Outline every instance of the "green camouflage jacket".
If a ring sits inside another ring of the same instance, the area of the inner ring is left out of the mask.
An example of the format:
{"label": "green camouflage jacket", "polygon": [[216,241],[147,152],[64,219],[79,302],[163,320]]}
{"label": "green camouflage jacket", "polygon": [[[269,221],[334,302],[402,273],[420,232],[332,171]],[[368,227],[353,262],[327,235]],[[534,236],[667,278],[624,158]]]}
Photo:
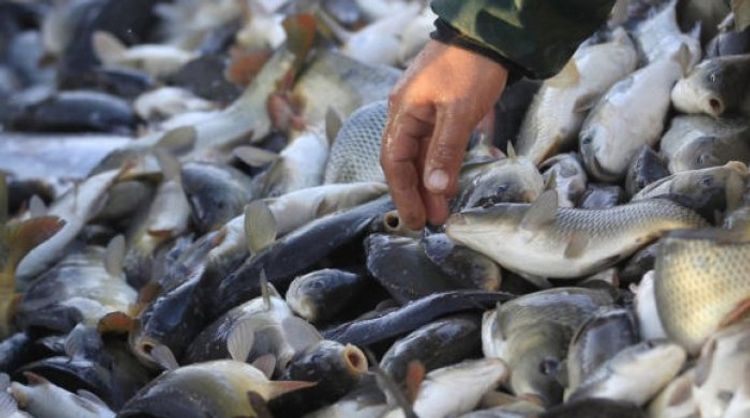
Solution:
{"label": "green camouflage jacket", "polygon": [[506,64],[512,70],[534,78],[547,78],[557,73],[571,57],[578,45],[600,27],[606,21],[615,0],[432,0],[432,8],[440,18],[436,24],[441,35],[435,37],[439,40],[446,40],[445,31],[454,31],[451,42],[479,51],[488,50],[497,55],[496,59]]}

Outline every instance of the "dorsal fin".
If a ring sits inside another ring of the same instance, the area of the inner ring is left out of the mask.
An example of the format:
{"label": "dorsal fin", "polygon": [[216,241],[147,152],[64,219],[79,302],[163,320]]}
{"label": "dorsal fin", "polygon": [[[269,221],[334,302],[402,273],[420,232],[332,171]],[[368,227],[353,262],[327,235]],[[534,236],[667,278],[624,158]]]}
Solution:
{"label": "dorsal fin", "polygon": [[114,237],[109,243],[106,249],[104,264],[106,272],[107,271],[111,277],[123,277],[123,268],[126,251],[126,244],[124,236],[121,234]]}
{"label": "dorsal fin", "polygon": [[545,181],[544,189],[547,190],[557,190],[557,173],[555,170],[551,170],[548,178],[546,182]]}
{"label": "dorsal fin", "polygon": [[513,145],[512,142],[508,142],[507,147],[507,158],[510,159],[514,161],[517,159],[517,155]]}
{"label": "dorsal fin", "polygon": [[155,148],[153,151],[163,172],[165,180],[170,181],[178,181],[180,178],[181,165],[175,156],[165,149],[163,148]]}
{"label": "dorsal fin", "polygon": [[233,360],[241,362],[247,361],[247,359],[252,349],[254,342],[256,323],[252,317],[245,317],[247,318],[240,319],[232,328],[227,338],[227,350]]}
{"label": "dorsal fin", "polygon": [[262,200],[255,200],[245,207],[245,212],[244,224],[246,241],[250,254],[255,255],[275,241],[277,234],[277,227],[276,220],[269,206]]}
{"label": "dorsal fin", "polygon": [[260,285],[261,293],[265,309],[270,311],[272,308],[271,293],[270,286],[266,277],[265,270],[261,270],[259,281],[260,281]]}
{"label": "dorsal fin", "polygon": [[36,194],[31,197],[29,201],[29,213],[32,218],[35,218],[45,216],[47,213],[47,207],[43,200]]}
{"label": "dorsal fin", "polygon": [[525,214],[518,227],[528,231],[536,231],[541,227],[555,221],[558,205],[558,192],[553,189],[544,191],[531,205]]}

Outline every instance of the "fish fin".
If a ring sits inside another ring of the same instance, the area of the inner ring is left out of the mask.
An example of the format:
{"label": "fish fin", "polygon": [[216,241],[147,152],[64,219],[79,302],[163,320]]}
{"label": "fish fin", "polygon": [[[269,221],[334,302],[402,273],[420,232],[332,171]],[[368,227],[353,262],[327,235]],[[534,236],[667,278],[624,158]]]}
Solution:
{"label": "fish fin", "polygon": [[85,348],[84,346],[88,330],[86,326],[80,323],[73,328],[65,339],[64,344],[64,352],[71,359],[83,353]]}
{"label": "fish fin", "polygon": [[750,312],[750,298],[747,298],[739,303],[724,317],[719,326],[721,328],[723,328],[733,324],[747,317]]}
{"label": "fish fin", "polygon": [[92,43],[93,49],[97,57],[103,64],[108,65],[115,63],[118,60],[127,52],[127,46],[115,36],[110,33],[103,31],[95,31],[92,36]]}
{"label": "fish fin", "polygon": [[368,360],[371,365],[370,369],[375,376],[377,385],[386,396],[390,404],[394,402],[400,408],[401,408],[406,418],[418,418],[412,407],[406,395],[396,383],[379,365],[373,353],[369,350],[365,350]]}
{"label": "fish fin", "polygon": [[113,277],[122,277],[124,261],[126,253],[126,243],[123,235],[119,234],[110,241],[106,249],[104,264],[105,266],[105,270]]}
{"label": "fish fin", "polygon": [[556,217],[558,206],[558,195],[557,190],[545,190],[531,205],[525,214],[519,225],[519,228],[530,231],[535,231],[544,226],[554,222]]}
{"label": "fish fin", "polygon": [[116,311],[105,314],[102,318],[100,318],[97,324],[97,331],[101,334],[113,333],[118,334],[130,333],[137,328],[137,320],[123,312],[119,311]]}
{"label": "fish fin", "polygon": [[316,328],[308,322],[301,318],[293,316],[282,319],[281,325],[287,341],[292,348],[297,352],[301,351],[322,340],[323,338]]}
{"label": "fish fin", "polygon": [[610,27],[617,27],[625,23],[628,19],[628,11],[630,0],[616,0],[615,4],[612,9],[610,14],[609,21]]}
{"label": "fish fin", "polygon": [[21,374],[26,378],[28,385],[34,386],[50,384],[49,380],[40,375],[30,371],[25,371]]}
{"label": "fish fin", "polygon": [[14,397],[4,389],[0,394],[0,417],[8,417],[13,416],[14,413],[18,412],[18,405]]}
{"label": "fish fin", "polygon": [[515,160],[517,159],[517,154],[513,145],[512,142],[508,142],[507,147],[506,153],[508,159]]}
{"label": "fish fin", "polygon": [[557,172],[555,171],[550,171],[550,174],[544,186],[544,190],[556,190],[557,188]]}
{"label": "fish fin", "polygon": [[325,118],[325,123],[326,137],[328,141],[329,145],[333,144],[337,135],[341,128],[343,123],[341,114],[334,108],[329,106],[326,113]]}
{"label": "fish fin", "polygon": [[274,372],[276,367],[277,361],[276,357],[272,353],[267,353],[257,358],[253,361],[251,365],[261,371],[264,375],[270,379]]}
{"label": "fish fin", "polygon": [[87,390],[83,389],[79,389],[76,393],[78,396],[88,401],[101,407],[110,408],[103,400],[93,393]]}
{"label": "fish fin", "polygon": [[422,362],[418,360],[414,360],[408,363],[405,382],[406,388],[406,393],[409,403],[413,405],[418,396],[420,387],[426,376],[426,369]]}
{"label": "fish fin", "polygon": [[265,270],[261,270],[259,279],[260,285],[261,294],[265,310],[270,311],[272,308],[271,293],[266,275]]}
{"label": "fish fin", "polygon": [[48,209],[44,201],[36,194],[31,197],[29,201],[29,213],[32,218],[36,218],[44,216],[47,214]]}
{"label": "fish fin", "polygon": [[248,401],[255,415],[252,417],[247,418],[274,418],[270,411],[268,407],[265,399],[257,393],[253,391],[249,391],[247,394]]}
{"label": "fish fin", "polygon": [[165,180],[178,180],[180,177],[181,167],[180,163],[172,153],[163,148],[155,148],[153,151],[158,161],[158,163],[164,175]]}
{"label": "fish fin", "polygon": [[267,203],[262,200],[255,200],[246,206],[244,213],[245,214],[244,223],[245,232],[248,248],[251,254],[256,254],[273,243],[276,239],[277,235],[277,224],[273,213]]}
{"label": "fish fin", "polygon": [[690,70],[690,64],[692,57],[688,46],[683,43],[680,46],[680,47],[673,57],[674,60],[681,66],[682,70],[682,76],[686,75]]}
{"label": "fish fin", "polygon": [[227,350],[233,360],[241,362],[246,362],[254,343],[255,331],[256,327],[255,325],[256,321],[252,320],[252,317],[248,317],[240,320],[237,324],[234,325],[226,340]]}
{"label": "fish fin", "polygon": [[278,154],[258,147],[245,145],[238,147],[233,150],[233,155],[247,165],[254,168],[259,168],[277,161],[280,157]]}
{"label": "fish fin", "polygon": [[317,385],[317,382],[299,381],[283,381],[274,381],[268,382],[270,389],[270,394],[269,399],[272,399],[287,393],[315,386]]}
{"label": "fish fin", "polygon": [[191,126],[185,126],[173,129],[164,134],[164,136],[157,142],[156,147],[166,149],[175,154],[183,153],[193,148],[197,139],[197,132],[195,128]]}
{"label": "fish fin", "polygon": [[165,345],[162,344],[154,346],[150,353],[150,354],[154,361],[166,370],[174,370],[179,368],[179,364],[171,350]]}
{"label": "fish fin", "polygon": [[18,263],[33,249],[57,233],[64,225],[66,221],[54,216],[45,216],[27,220],[19,224],[11,226],[6,230],[8,242],[10,245],[10,251],[8,255],[8,260],[5,269],[13,272]]}
{"label": "fish fin", "polygon": [[578,84],[580,80],[580,74],[575,59],[572,57],[559,73],[545,82],[550,86],[557,88],[564,88]]}
{"label": "fish fin", "polygon": [[565,249],[564,253],[564,257],[568,259],[573,259],[581,257],[584,253],[589,241],[584,232],[582,231],[578,231],[573,233]]}
{"label": "fish fin", "polygon": [[296,57],[296,62],[295,67],[299,68],[306,58],[313,46],[317,29],[317,23],[315,17],[311,14],[296,14],[288,17],[281,23],[287,36],[287,47]]}
{"label": "fish fin", "polygon": [[712,371],[714,364],[715,354],[717,347],[717,342],[715,338],[712,338],[705,343],[701,349],[700,355],[695,364],[693,370],[694,370],[693,385],[698,388],[702,387],[706,382]]}
{"label": "fish fin", "polygon": [[599,96],[595,94],[588,94],[580,97],[575,101],[573,111],[577,113],[586,112],[594,107],[598,100]]}

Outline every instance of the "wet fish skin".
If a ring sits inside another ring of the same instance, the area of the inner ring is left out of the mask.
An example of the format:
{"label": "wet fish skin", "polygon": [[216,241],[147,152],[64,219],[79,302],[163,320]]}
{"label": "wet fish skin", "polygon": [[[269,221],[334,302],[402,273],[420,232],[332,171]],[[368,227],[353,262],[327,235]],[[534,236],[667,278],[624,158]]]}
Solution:
{"label": "wet fish skin", "polygon": [[626,175],[625,188],[628,194],[632,197],[649,184],[664,177],[668,176],[670,172],[667,168],[665,163],[654,150],[647,146],[643,146],[638,152],[631,162]]}
{"label": "wet fish skin", "polygon": [[74,394],[53,384],[41,377],[27,372],[26,377],[30,384],[28,386],[15,382],[11,383],[9,391],[19,404],[22,407],[38,418],[114,418],[115,414],[107,405],[90,392],[83,396]]}
{"label": "wet fish skin", "polygon": [[191,206],[191,218],[196,225],[199,231],[206,232],[217,228],[241,213],[243,208],[252,198],[251,180],[243,173],[233,167],[207,163],[192,162],[183,165],[180,175],[182,188]]}
{"label": "wet fish skin", "polygon": [[744,264],[749,260],[745,253],[750,249],[750,243],[741,238],[727,236],[727,231],[704,229],[705,230],[673,232],[665,236],[661,242],[655,268],[655,292],[658,312],[669,337],[680,344],[691,354],[696,353],[709,336],[718,329],[722,321],[726,321],[731,314],[738,315],[734,310],[739,309],[749,296],[747,284],[741,279],[745,270]]}
{"label": "wet fish skin", "polygon": [[[502,204],[486,209],[474,209],[452,215],[446,225],[446,232],[454,241],[488,255],[503,267],[513,271],[543,277],[572,278],[594,273],[626,257],[660,236],[667,230],[705,226],[706,222],[693,212],[665,199],[654,199],[600,210],[588,210],[561,208],[546,204],[538,213],[547,212],[550,220],[524,231],[522,225],[526,215],[534,205],[512,204]],[[569,245],[574,249],[584,240],[586,250],[571,257]]]}
{"label": "wet fish skin", "polygon": [[581,399],[589,397],[598,398],[607,398],[626,401],[642,406],[655,395],[677,375],[687,358],[686,351],[676,344],[662,341],[647,341],[624,349],[603,364],[575,391],[570,394],[569,400]]}
{"label": "wet fish skin", "polygon": [[368,287],[370,280],[360,274],[334,269],[325,269],[312,272],[294,279],[291,283],[285,295],[286,300],[293,311],[305,319],[313,323],[317,323],[332,319],[345,307],[352,304]]}
{"label": "wet fish skin", "polygon": [[750,53],[745,55],[725,56],[705,60],[697,66],[674,86],[671,95],[672,102],[677,109],[685,113],[703,113],[716,117],[726,114],[738,113],[746,115],[750,113],[750,102],[747,98],[747,91],[750,86],[747,75],[750,70]]}
{"label": "wet fish skin", "polygon": [[706,47],[706,58],[713,58],[721,56],[734,55],[740,55],[750,53],[750,30],[745,29],[741,31],[733,30],[725,30],[720,32],[710,41]]}
{"label": "wet fish skin", "polygon": [[701,25],[697,24],[689,29],[690,33],[683,33],[678,23],[678,6],[683,7],[674,0],[664,1],[664,7],[649,16],[649,18],[640,23],[634,32],[635,39],[649,64],[670,57],[681,48],[686,48],[691,57],[685,68],[693,68],[700,60],[702,51],[700,38],[701,30]]}
{"label": "wet fish skin", "polygon": [[544,180],[536,166],[530,159],[523,156],[517,156],[512,155],[503,159],[482,164],[472,165],[463,168],[459,180],[459,191],[451,205],[456,210],[481,206],[502,202],[517,202],[526,203],[534,201],[544,189]]}
{"label": "wet fish skin", "polygon": [[618,185],[614,185],[598,183],[590,183],[585,191],[581,196],[578,205],[581,209],[604,209],[613,208],[625,202],[626,200],[626,195],[624,189]]}
{"label": "wet fish skin", "polygon": [[682,147],[670,160],[669,166],[672,173],[712,167],[721,166],[731,161],[750,161],[750,147],[747,143],[747,139],[750,138],[750,132],[746,131],[744,135],[737,137],[702,137]]}
{"label": "wet fish skin", "polygon": [[507,363],[511,370],[511,375],[508,387],[516,396],[531,396],[545,406],[555,405],[561,401],[563,396],[563,389],[558,380],[558,374],[562,372],[571,338],[575,330],[593,315],[596,310],[604,306],[611,306],[614,301],[609,291],[578,288],[555,288],[522,296],[499,306],[493,311],[488,311],[484,314],[482,326],[482,337],[483,351],[486,357],[499,357]]}
{"label": "wet fish skin", "polygon": [[490,258],[480,253],[465,247],[457,246],[444,234],[430,234],[422,239],[421,243],[427,257],[455,282],[466,288],[474,288],[492,291],[496,291],[500,289],[502,278],[502,273],[499,266]]}
{"label": "wet fish skin", "polygon": [[547,183],[554,172],[555,178],[555,184],[560,199],[559,203],[561,207],[575,207],[580,198],[586,190],[588,179],[585,171],[578,155],[574,153],[568,153],[557,155],[544,161],[540,167],[543,171],[544,182]]}
{"label": "wet fish skin", "polygon": [[393,378],[396,383],[403,384],[406,378],[408,365],[414,361],[419,361],[427,371],[450,365],[472,356],[480,350],[480,324],[476,316],[463,315],[443,318],[427,324],[413,331],[395,342],[382,357],[380,367]]}
{"label": "wet fish skin", "polygon": [[572,338],[568,349],[567,362],[567,381],[566,392],[570,393],[575,391],[600,365],[611,358],[622,349],[635,344],[640,340],[635,319],[630,311],[626,309],[612,309],[598,312],[587,321],[581,325]]}

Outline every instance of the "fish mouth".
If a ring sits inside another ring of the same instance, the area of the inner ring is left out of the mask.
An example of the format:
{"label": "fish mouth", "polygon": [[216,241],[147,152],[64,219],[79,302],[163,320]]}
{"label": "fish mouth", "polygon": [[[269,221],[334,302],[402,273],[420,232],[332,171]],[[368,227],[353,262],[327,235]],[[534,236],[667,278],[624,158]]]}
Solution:
{"label": "fish mouth", "polygon": [[714,95],[708,95],[705,100],[705,108],[711,115],[715,117],[719,117],[723,113],[725,109],[725,105],[723,101],[718,97]]}
{"label": "fish mouth", "polygon": [[357,347],[347,343],[342,353],[342,358],[347,372],[353,376],[358,376],[367,372],[368,368],[368,362],[366,357],[362,351]]}

